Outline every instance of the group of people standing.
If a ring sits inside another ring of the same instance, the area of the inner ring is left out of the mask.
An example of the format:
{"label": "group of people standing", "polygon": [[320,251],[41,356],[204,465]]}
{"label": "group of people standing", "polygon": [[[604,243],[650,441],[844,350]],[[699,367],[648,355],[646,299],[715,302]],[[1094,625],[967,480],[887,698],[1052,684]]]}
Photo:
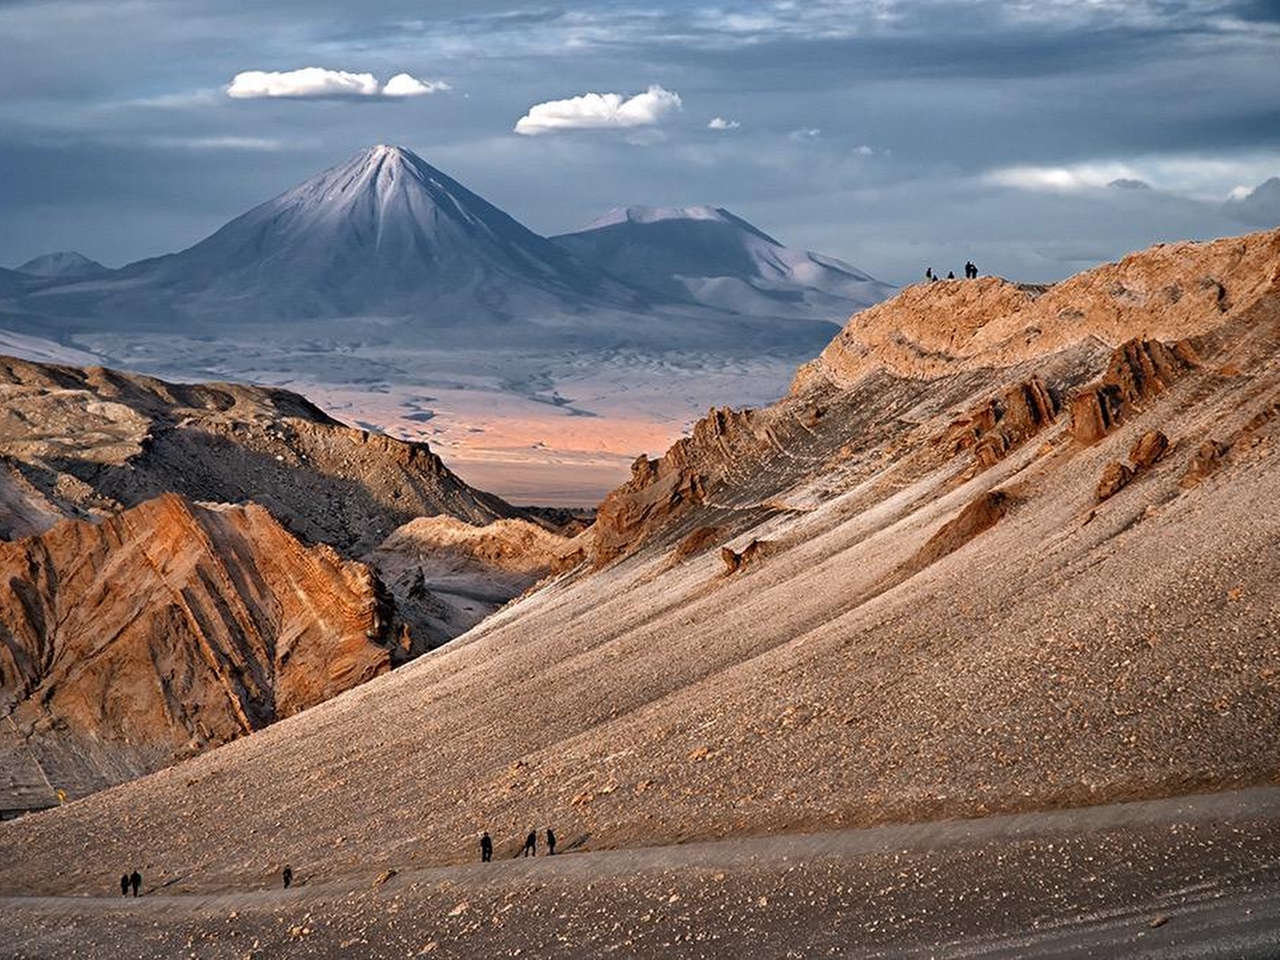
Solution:
{"label": "group of people standing", "polygon": [[120,885],[121,895],[127,897],[132,892],[133,897],[138,897],[142,883],[142,876],[136,869],[132,873],[122,874],[120,880]]}
{"label": "group of people standing", "polygon": [[[978,276],[978,269],[972,261],[967,261],[964,267],[964,274],[966,279],[976,279]],[[943,279],[933,272],[932,267],[928,267],[925,272],[926,281],[933,282]],[[949,271],[945,279],[950,280],[956,279],[953,271]]]}
{"label": "group of people standing", "polygon": [[[518,857],[537,856],[538,829],[534,828],[528,834]],[[488,832],[484,830],[480,838],[481,862],[491,862],[493,855],[493,842]],[[555,855],[556,838],[552,829],[549,825],[545,830],[546,846],[549,855]]]}

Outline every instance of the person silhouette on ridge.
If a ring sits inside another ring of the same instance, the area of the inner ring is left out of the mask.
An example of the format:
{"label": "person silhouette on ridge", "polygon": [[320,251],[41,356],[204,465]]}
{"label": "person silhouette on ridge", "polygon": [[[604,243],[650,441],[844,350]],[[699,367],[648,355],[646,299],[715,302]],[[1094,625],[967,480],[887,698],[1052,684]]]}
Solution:
{"label": "person silhouette on ridge", "polygon": [[490,836],[487,831],[484,831],[480,839],[480,845],[482,862],[490,862],[492,858],[493,846]]}
{"label": "person silhouette on ridge", "polygon": [[285,865],[282,871],[283,888],[288,890],[291,886],[293,877],[293,872],[290,865]]}
{"label": "person silhouette on ridge", "polygon": [[129,882],[133,897],[137,899],[142,883],[142,875],[135,869],[129,877]]}
{"label": "person silhouette on ridge", "polygon": [[549,856],[555,854],[556,838],[552,829],[549,825],[546,829],[546,840]]}
{"label": "person silhouette on ridge", "polygon": [[530,831],[526,838],[521,854],[523,856],[536,856],[537,832],[536,828]]}
{"label": "person silhouette on ridge", "polygon": [[121,875],[120,882],[121,895],[127,897],[130,889],[130,877],[127,873]]}

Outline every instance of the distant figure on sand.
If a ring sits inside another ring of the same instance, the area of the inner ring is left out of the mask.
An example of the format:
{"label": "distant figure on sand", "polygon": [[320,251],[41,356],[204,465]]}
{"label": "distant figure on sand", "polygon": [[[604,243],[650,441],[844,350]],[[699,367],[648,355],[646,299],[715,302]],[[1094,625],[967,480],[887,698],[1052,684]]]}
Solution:
{"label": "distant figure on sand", "polygon": [[290,889],[293,877],[293,872],[290,865],[285,865],[282,871],[283,889]]}
{"label": "distant figure on sand", "polygon": [[549,825],[546,830],[546,841],[548,849],[548,855],[555,855],[556,836]]}
{"label": "distant figure on sand", "polygon": [[138,897],[142,882],[142,875],[136,870],[132,872],[129,878],[129,882],[132,892],[133,897]]}
{"label": "distant figure on sand", "polygon": [[935,280],[936,278],[933,273],[931,267],[927,267],[925,273],[926,280],[931,282]]}
{"label": "distant figure on sand", "polygon": [[522,851],[522,856],[536,856],[537,832],[534,828],[527,836]]}
{"label": "distant figure on sand", "polygon": [[955,278],[954,271],[949,271],[947,277],[948,280],[954,280]]}
{"label": "distant figure on sand", "polygon": [[967,261],[965,267],[965,274],[966,278],[971,279],[977,278],[978,272],[976,265],[970,261]]}
{"label": "distant figure on sand", "polygon": [[493,848],[492,840],[486,830],[480,838],[480,845],[482,862],[490,862],[492,858]]}
{"label": "distant figure on sand", "polygon": [[121,895],[128,897],[130,886],[130,878],[127,873],[121,875],[120,882]]}

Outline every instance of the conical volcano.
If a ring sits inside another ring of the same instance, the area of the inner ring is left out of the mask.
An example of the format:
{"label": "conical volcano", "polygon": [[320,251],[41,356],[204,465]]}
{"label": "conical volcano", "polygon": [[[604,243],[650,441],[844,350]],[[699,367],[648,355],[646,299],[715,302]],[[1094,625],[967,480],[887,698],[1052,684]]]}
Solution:
{"label": "conical volcano", "polygon": [[379,144],[239,216],[207,238],[180,253],[134,264],[123,271],[129,289],[146,290],[192,319],[257,320],[409,315],[439,323],[570,312],[604,304],[625,305],[637,302],[635,294],[541,237],[405,148]]}

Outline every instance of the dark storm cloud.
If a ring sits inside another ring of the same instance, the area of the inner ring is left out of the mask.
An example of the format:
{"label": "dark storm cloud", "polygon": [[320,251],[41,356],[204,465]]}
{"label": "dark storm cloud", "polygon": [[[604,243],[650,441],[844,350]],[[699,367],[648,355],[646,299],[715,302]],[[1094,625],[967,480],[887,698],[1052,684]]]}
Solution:
{"label": "dark storm cloud", "polygon": [[[1280,51],[1280,4],[1267,2],[904,2],[900,0],[630,4],[309,0],[126,0],[109,4],[83,0],[0,1],[0,89],[0,264],[16,263],[47,249],[73,247],[110,264],[187,246],[228,218],[373,142],[402,142],[544,233],[572,229],[612,205],[713,202],[734,209],[785,241],[842,256],[890,280],[911,279],[923,260],[944,258],[962,246],[990,268],[1046,279],[1150,241],[1239,229],[1224,212],[1225,197],[1280,173],[1280,111],[1273,96]],[[399,101],[230,100],[225,87],[240,71],[292,71],[303,67],[447,81],[451,91]],[[573,130],[524,139],[511,128],[534,104],[592,93],[636,94],[653,84],[679,93],[684,107],[644,130]],[[732,117],[742,125],[728,134],[706,129],[712,116]],[[1147,181],[1150,191],[1108,189],[1115,180]]]}

